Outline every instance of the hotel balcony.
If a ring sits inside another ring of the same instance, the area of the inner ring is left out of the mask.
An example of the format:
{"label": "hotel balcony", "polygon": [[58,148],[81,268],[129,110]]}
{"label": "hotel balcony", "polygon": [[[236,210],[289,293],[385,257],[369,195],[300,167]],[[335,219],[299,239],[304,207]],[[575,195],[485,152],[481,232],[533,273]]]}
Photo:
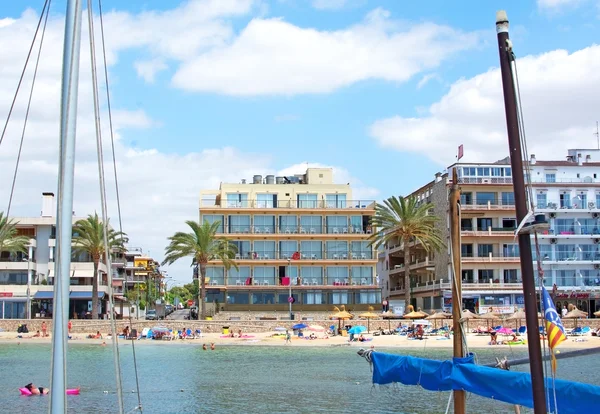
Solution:
{"label": "hotel balcony", "polygon": [[461,256],[462,263],[520,263],[520,256],[516,255],[505,255],[497,253],[481,254],[477,254],[475,255],[467,253],[463,253]]}
{"label": "hotel balcony", "polygon": [[[409,264],[409,268],[411,272],[415,272],[418,273],[424,271],[434,271],[434,264],[432,259],[426,258],[421,258],[415,260]],[[390,269],[389,274],[390,276],[398,274],[403,274],[405,269],[403,264],[395,265],[393,269]]]}
{"label": "hotel balcony", "polygon": [[470,227],[462,227],[461,230],[461,236],[464,237],[509,237],[514,238],[515,227],[502,227],[498,228],[490,227],[486,230],[487,229],[480,228],[474,229]]}
{"label": "hotel balcony", "polygon": [[596,238],[600,238],[600,225],[554,225],[556,226],[551,226],[551,228],[542,232],[538,234],[540,236],[562,238],[588,238],[592,237]]}
{"label": "hotel balcony", "polygon": [[[470,281],[463,281],[461,285],[463,291],[487,291],[492,290],[497,293],[503,293],[500,291],[505,291],[508,293],[513,293],[516,291],[522,291],[522,283],[520,282],[485,281],[476,282]],[[441,289],[446,290],[452,290],[452,285],[451,281],[442,281],[440,284]]]}
{"label": "hotel balcony", "polygon": [[[467,185],[471,184],[472,185],[512,185],[513,181],[512,182],[512,177],[458,177],[458,183],[460,184]],[[449,180],[450,183],[453,180]]]}
{"label": "hotel balcony", "polygon": [[332,277],[328,276],[324,277],[289,278],[285,277],[280,278],[272,277],[256,277],[252,278],[248,277],[222,277],[214,278],[206,277],[206,286],[209,288],[229,288],[242,287],[245,289],[262,289],[266,288],[278,290],[279,289],[287,291],[290,287],[290,282],[293,289],[301,288],[308,289],[352,289],[371,288],[378,287],[373,277],[350,278],[352,277]]}
{"label": "hotel balcony", "polygon": [[231,201],[209,198],[200,200],[200,207],[204,212],[208,210],[232,209],[239,210],[266,210],[270,211],[299,210],[322,210],[326,211],[335,210],[369,210],[374,211],[376,202],[373,200],[340,200],[336,201],[316,200],[291,200],[269,201],[253,200]]}
{"label": "hotel balcony", "polygon": [[218,234],[243,235],[252,238],[258,238],[271,237],[284,235],[286,236],[312,237],[316,236],[335,237],[346,236],[355,238],[366,237],[366,235],[371,235],[372,231],[370,226],[363,227],[359,226],[327,226],[323,225],[303,226],[280,225],[282,226],[266,225],[259,226],[243,225],[230,225],[222,227],[218,230]]}
{"label": "hotel balcony", "polygon": [[471,211],[510,211],[515,209],[514,202],[506,203],[499,199],[490,199],[484,199],[475,200],[471,199],[461,199],[461,210],[468,212]]}
{"label": "hotel balcony", "polygon": [[[313,251],[300,251],[300,258],[297,260],[291,259],[296,251],[268,251],[256,252],[252,251],[245,253],[238,253],[234,256],[236,261],[273,262],[278,262],[291,260],[293,262],[300,262],[308,261],[312,262],[319,261],[365,261],[374,262],[378,260],[372,250],[354,252],[348,251],[330,252],[319,250]],[[211,260],[210,263],[219,263],[219,260]]]}

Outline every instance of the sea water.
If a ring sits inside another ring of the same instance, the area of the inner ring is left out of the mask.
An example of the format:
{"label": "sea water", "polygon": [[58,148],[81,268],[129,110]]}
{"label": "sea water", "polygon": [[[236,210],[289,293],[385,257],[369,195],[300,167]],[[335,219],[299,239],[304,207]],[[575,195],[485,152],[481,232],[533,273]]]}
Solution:
{"label": "sea water", "polygon": [[[219,346],[213,352],[191,344],[145,343],[135,347],[142,406],[145,413],[346,413],[445,413],[450,392],[430,392],[419,387],[398,385],[372,387],[370,365],[357,355],[355,346],[319,347]],[[118,411],[111,345],[103,346],[96,344],[70,344],[68,358],[68,387],[81,386],[81,396],[67,396],[69,413],[113,413]],[[0,412],[15,413],[47,413],[49,397],[20,397],[18,388],[30,382],[38,386],[49,386],[51,345],[24,343],[19,344],[0,344]],[[600,378],[595,355],[558,361],[560,378],[600,385]],[[132,349],[130,342],[120,346],[125,412],[131,412],[138,404]],[[514,413],[513,407],[507,404],[469,395],[467,404],[470,412]],[[491,362],[497,357],[519,358],[526,355],[526,348],[495,348],[476,351],[479,363]],[[451,350],[426,348],[415,350],[377,348],[381,351],[440,359],[451,357]],[[529,370],[527,364],[514,370]],[[532,412],[523,408],[521,413]]]}

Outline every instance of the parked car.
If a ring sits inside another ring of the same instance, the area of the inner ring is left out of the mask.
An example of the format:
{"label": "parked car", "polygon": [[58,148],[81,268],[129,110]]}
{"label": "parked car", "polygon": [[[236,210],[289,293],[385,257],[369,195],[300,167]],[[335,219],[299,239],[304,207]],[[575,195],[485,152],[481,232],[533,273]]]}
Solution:
{"label": "parked car", "polygon": [[147,310],[146,312],[145,319],[148,320],[157,320],[157,317],[156,310]]}
{"label": "parked car", "polygon": [[184,305],[181,303],[180,302],[177,306],[177,309],[180,310],[184,309]]}
{"label": "parked car", "polygon": [[167,315],[171,314],[174,310],[173,306],[171,305],[165,305],[165,314]]}

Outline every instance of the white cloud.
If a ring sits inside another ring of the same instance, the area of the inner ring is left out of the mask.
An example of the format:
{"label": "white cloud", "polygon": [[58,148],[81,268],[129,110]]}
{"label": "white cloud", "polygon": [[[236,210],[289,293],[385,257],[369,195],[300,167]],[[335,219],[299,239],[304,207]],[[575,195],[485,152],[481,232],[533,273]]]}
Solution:
{"label": "white cloud", "polygon": [[312,6],[317,9],[322,10],[335,10],[343,8],[348,2],[348,0],[313,0],[312,2]]}
{"label": "white cloud", "polygon": [[433,80],[438,80],[436,81],[441,82],[441,78],[437,74],[433,73],[432,74],[428,74],[424,75],[418,83],[417,85],[417,89],[421,89],[423,87],[428,83]]}
{"label": "white cloud", "polygon": [[[271,157],[267,154],[243,153],[234,148],[225,147],[197,149],[184,155],[163,152],[154,148],[142,149],[130,147],[122,137],[132,128],[148,128],[160,126],[160,120],[153,120],[143,111],[120,108],[113,101],[113,115],[118,175],[124,231],[130,236],[131,245],[141,247],[148,253],[158,259],[162,259],[167,236],[179,230],[186,230],[184,220],[198,220],[199,192],[203,189],[218,189],[220,182],[238,182],[241,177],[249,178],[258,172],[275,171]],[[64,24],[60,16],[52,16],[49,21],[44,48],[30,114],[11,213],[12,216],[39,216],[42,191],[56,191],[58,162],[60,75]],[[97,173],[96,147],[88,53],[85,48],[87,42],[83,34],[77,132],[74,212],[81,217],[99,210],[99,187]],[[28,11],[19,18],[0,26],[0,60],[3,64],[0,70],[0,116],[4,117],[7,113],[38,18],[33,11]],[[0,182],[6,185],[0,185],[0,210],[5,210],[8,200],[19,142],[31,76],[29,70],[4,141],[0,147]],[[107,118],[107,113],[102,112],[103,136],[109,212],[113,226],[118,226],[114,177]],[[168,268],[170,275],[180,281],[190,281],[189,261],[184,261]],[[336,169],[337,179],[358,184],[357,195],[366,196],[376,191],[361,184],[345,170]],[[109,70],[116,62],[120,54],[113,43],[109,48]],[[245,3],[230,1],[211,2],[214,7]],[[214,137],[206,136],[204,142],[218,142]]]}
{"label": "white cloud", "polygon": [[577,6],[588,0],[537,0],[537,4],[540,9],[554,9],[554,10],[567,7]]}
{"label": "white cloud", "polygon": [[139,61],[134,63],[134,66],[137,72],[138,76],[142,77],[146,82],[150,83],[154,83],[156,74],[168,68],[167,64],[161,59],[151,59],[153,60]]}
{"label": "white cloud", "polygon": [[421,71],[437,67],[441,62],[458,52],[476,46],[479,35],[472,33],[465,33],[446,26],[429,23],[410,24],[397,22],[391,19],[388,11],[377,9],[369,13],[362,23],[341,30],[329,31],[298,27],[281,19],[253,19],[235,39],[226,46],[214,48],[185,61],[174,75],[173,83],[176,87],[188,90],[246,96],[259,95],[287,95],[313,93],[327,93],[360,81],[371,79],[381,79],[394,82],[404,82]]}
{"label": "white cloud", "polygon": [[[370,134],[381,146],[407,152],[419,153],[445,166],[451,164],[458,145],[464,144],[466,161],[494,161],[508,155],[503,96],[499,69],[495,68],[469,79],[462,79],[453,84],[447,94],[429,107],[426,115],[410,118],[399,116],[379,120],[370,126]],[[592,134],[600,100],[596,92],[600,87],[600,46],[592,46],[570,54],[564,50],[557,50],[537,56],[528,56],[517,60],[517,65],[529,152],[535,153],[538,159],[563,159],[567,148],[594,148],[596,141]]]}

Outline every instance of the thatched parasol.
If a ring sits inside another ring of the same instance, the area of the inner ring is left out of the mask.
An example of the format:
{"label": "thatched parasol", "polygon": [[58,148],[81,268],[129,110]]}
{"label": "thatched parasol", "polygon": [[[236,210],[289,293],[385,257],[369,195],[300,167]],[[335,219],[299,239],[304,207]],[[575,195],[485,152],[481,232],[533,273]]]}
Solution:
{"label": "thatched parasol", "polygon": [[[452,316],[451,314],[443,312],[438,312],[440,313],[434,313],[425,318],[427,320],[436,320],[434,321],[450,318],[448,317]],[[437,321],[436,323],[435,322],[437,328]]]}
{"label": "thatched parasol", "polygon": [[512,320],[517,321],[516,325],[515,326],[517,329],[521,325],[521,321],[526,319],[526,315],[523,309],[519,309],[514,313],[507,318],[505,319],[508,320]]}
{"label": "thatched parasol", "polygon": [[[476,314],[467,309],[464,309],[462,312],[460,322],[467,322],[467,333],[469,329],[469,325],[468,321],[471,319],[476,319],[480,316]],[[455,327],[454,327],[455,329],[457,328]]]}
{"label": "thatched parasol", "polygon": [[341,305],[341,311],[338,307],[334,307],[334,314],[330,315],[330,319],[337,319],[339,323],[338,324],[338,328],[341,328],[341,321],[344,320],[352,319],[353,315],[346,311],[344,305]]}
{"label": "thatched parasol", "polygon": [[593,313],[595,316],[600,317],[600,310],[598,311],[597,311]]}
{"label": "thatched parasol", "polygon": [[574,309],[568,312],[563,318],[564,319],[574,319],[574,326],[577,327],[577,320],[581,318],[587,318],[588,314],[587,313],[576,308],[574,308]]}
{"label": "thatched parasol", "polygon": [[378,318],[381,316],[373,312],[374,308],[371,306],[369,306],[368,311],[369,312],[365,312],[358,315],[361,318],[366,318],[367,320],[367,331],[369,334],[370,330],[370,319]]}
{"label": "thatched parasol", "polygon": [[420,311],[413,311],[404,315],[404,318],[409,319],[422,319],[428,316],[428,315]]}
{"label": "thatched parasol", "polygon": [[490,324],[490,321],[497,320],[501,319],[499,315],[493,312],[487,312],[487,313],[479,315],[477,319],[480,319],[487,320],[487,325],[489,331]]}
{"label": "thatched parasol", "polygon": [[401,319],[402,317],[402,315],[400,315],[396,314],[389,310],[387,311],[382,313],[382,316],[383,318],[388,320],[388,330],[391,330],[391,319]]}

